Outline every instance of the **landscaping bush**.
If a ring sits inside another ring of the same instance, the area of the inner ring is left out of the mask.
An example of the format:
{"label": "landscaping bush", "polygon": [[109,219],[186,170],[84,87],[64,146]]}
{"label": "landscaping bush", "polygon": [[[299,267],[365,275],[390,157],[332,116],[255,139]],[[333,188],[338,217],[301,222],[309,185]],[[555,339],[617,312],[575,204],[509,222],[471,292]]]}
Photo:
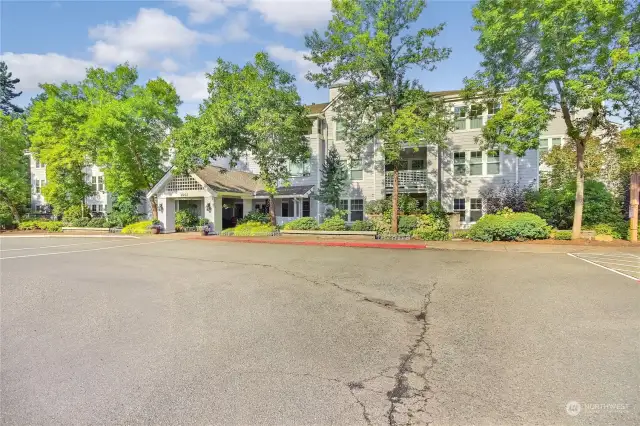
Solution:
{"label": "landscaping bush", "polygon": [[345,220],[337,215],[330,218],[325,219],[323,223],[319,227],[320,230],[327,231],[342,231],[346,230]]}
{"label": "landscaping bush", "polygon": [[181,210],[175,213],[175,225],[184,228],[193,227],[197,226],[199,220],[198,216],[189,209]]}
{"label": "landscaping bush", "polygon": [[18,224],[18,230],[43,230],[49,232],[62,232],[62,222],[58,221],[34,220],[24,221]]}
{"label": "landscaping bush", "polygon": [[108,215],[108,219],[111,224],[117,227],[125,227],[130,224],[134,224],[140,220],[142,215],[137,211],[140,197],[132,197],[116,196],[112,206],[111,211]]}
{"label": "landscaping bush", "polygon": [[500,212],[497,214],[489,214],[482,217],[469,229],[469,237],[475,241],[482,241],[486,242],[497,241],[521,241],[533,239],[545,239],[549,237],[551,228],[543,218],[531,213],[522,213]]}
{"label": "landscaping bush", "polygon": [[469,234],[468,230],[462,229],[457,230],[453,231],[453,236],[451,237],[458,239],[467,239],[469,238]]}
{"label": "landscaping bush", "polygon": [[605,235],[613,237],[615,239],[622,239],[623,232],[622,234],[619,229],[609,224],[599,224],[592,226],[584,228],[589,229],[595,231],[597,235]]}
{"label": "landscaping bush", "polygon": [[410,215],[418,212],[418,200],[414,198],[407,194],[402,194],[398,199],[398,212],[406,215]]}
{"label": "landscaping bush", "polygon": [[365,208],[365,213],[368,215],[381,215],[388,211],[391,211],[392,207],[392,203],[391,199],[384,198],[386,199],[374,200],[370,201],[366,203]]}
{"label": "landscaping bush", "polygon": [[100,228],[109,228],[108,223],[106,219],[97,217],[98,218],[93,218],[88,222],[87,227]]}
{"label": "landscaping bush", "polygon": [[122,229],[121,233],[126,234],[144,234],[151,233],[151,228],[153,224],[153,221],[149,220],[147,221],[143,221],[127,225]]}
{"label": "landscaping bush", "polygon": [[315,230],[319,229],[319,225],[317,221],[313,218],[309,217],[301,217],[290,222],[284,225],[284,230]]}
{"label": "landscaping bush", "polygon": [[367,220],[361,221],[359,220],[354,222],[351,226],[351,231],[374,231],[375,229],[375,224],[371,220]]}
{"label": "landscaping bush", "polygon": [[85,218],[77,218],[69,222],[68,221],[69,226],[74,227],[87,227],[91,219],[87,217],[83,217]]}
{"label": "landscaping bush", "polygon": [[230,236],[264,236],[273,234],[276,230],[276,228],[268,224],[263,223],[258,221],[249,221],[238,225],[234,228],[230,228],[222,231],[221,235]]}
{"label": "landscaping bush", "polygon": [[572,231],[570,230],[553,230],[551,233],[550,237],[553,239],[558,240],[571,240],[572,238]]}
{"label": "landscaping bush", "polygon": [[417,217],[417,226],[411,233],[412,237],[423,240],[447,240],[450,238],[448,230],[449,225],[445,215],[444,219],[435,214],[425,214]]}
{"label": "landscaping bush", "polygon": [[486,209],[488,214],[493,214],[504,208],[509,208],[515,212],[523,212],[527,211],[527,207],[526,203],[527,197],[531,190],[531,187],[523,188],[514,183],[508,183],[504,182],[499,187],[491,186],[481,188],[479,192],[480,197],[484,199],[486,204]]}
{"label": "landscaping bush", "polygon": [[265,223],[265,224],[270,222],[270,218],[269,214],[260,212],[261,211],[252,211],[248,213],[242,219],[238,220],[238,224],[242,224],[248,222],[258,222]]}
{"label": "landscaping bush", "polygon": [[[205,218],[199,218],[198,222],[198,226],[206,226],[210,223],[209,219]],[[154,220],[154,225],[156,224]],[[160,224],[158,220],[158,225]]]}
{"label": "landscaping bush", "polygon": [[91,211],[87,205],[74,205],[65,210],[63,214],[63,222],[71,223],[78,219],[85,218],[89,219],[91,216]]}
{"label": "landscaping bush", "polygon": [[409,234],[418,227],[418,218],[415,216],[400,216],[398,223],[398,233]]}

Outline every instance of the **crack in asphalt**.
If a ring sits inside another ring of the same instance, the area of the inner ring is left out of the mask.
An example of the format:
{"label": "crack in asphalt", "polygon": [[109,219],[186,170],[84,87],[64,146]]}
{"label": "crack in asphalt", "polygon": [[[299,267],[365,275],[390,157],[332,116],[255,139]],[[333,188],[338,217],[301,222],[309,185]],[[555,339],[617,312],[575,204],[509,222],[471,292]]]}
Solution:
{"label": "crack in asphalt", "polygon": [[[201,261],[213,263],[270,268],[295,278],[304,280],[318,286],[324,286],[328,285],[356,297],[359,301],[373,304],[405,316],[409,316],[414,321],[419,322],[421,326],[419,335],[409,347],[408,352],[400,358],[399,366],[386,368],[377,375],[357,381],[345,382],[337,378],[320,377],[309,373],[297,373],[279,372],[282,374],[320,379],[339,383],[346,385],[351,395],[362,410],[363,419],[368,426],[373,424],[365,404],[356,394],[358,390],[376,393],[382,393],[365,387],[365,383],[381,378],[392,378],[396,381],[394,387],[385,394],[390,407],[386,414],[388,425],[392,426],[418,424],[430,424],[429,414],[425,411],[424,407],[433,396],[427,395],[432,393],[426,375],[436,362],[429,344],[426,339],[429,324],[427,316],[432,294],[438,282],[433,282],[425,297],[421,311],[405,309],[397,306],[395,302],[371,297],[360,291],[342,286],[330,280],[320,281],[275,265],[258,263],[251,263],[228,260],[216,260],[190,257],[142,255],[152,257],[166,257],[184,260]],[[393,376],[384,373],[391,370],[397,370]],[[421,382],[421,386],[416,386],[416,381]]]}

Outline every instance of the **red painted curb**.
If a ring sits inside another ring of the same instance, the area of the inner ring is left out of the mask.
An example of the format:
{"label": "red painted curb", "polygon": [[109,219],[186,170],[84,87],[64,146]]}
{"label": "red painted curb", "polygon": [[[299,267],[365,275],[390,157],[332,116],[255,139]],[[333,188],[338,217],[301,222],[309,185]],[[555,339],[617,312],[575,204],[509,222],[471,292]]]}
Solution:
{"label": "red painted curb", "polygon": [[296,245],[309,246],[331,246],[346,247],[369,248],[394,249],[409,249],[418,250],[427,248],[426,244],[406,243],[379,243],[340,241],[306,241],[284,240],[271,240],[233,237],[229,238],[215,236],[211,237],[191,237],[186,239],[193,240],[202,240],[213,241],[251,243],[274,244]]}

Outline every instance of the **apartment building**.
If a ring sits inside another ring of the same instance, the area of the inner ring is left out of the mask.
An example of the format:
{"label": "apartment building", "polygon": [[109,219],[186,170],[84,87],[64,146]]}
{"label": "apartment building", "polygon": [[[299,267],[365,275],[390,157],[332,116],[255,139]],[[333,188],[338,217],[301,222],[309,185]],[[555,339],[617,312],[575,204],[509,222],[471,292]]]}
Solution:
{"label": "apartment building", "polygon": [[[467,106],[457,91],[436,92],[447,101],[455,118],[455,130],[448,135],[446,146],[439,149],[426,141],[423,146],[407,147],[402,155],[399,179],[401,194],[408,194],[423,204],[430,200],[440,200],[445,209],[459,214],[462,228],[469,226],[484,214],[487,200],[482,199],[482,189],[512,183],[524,188],[538,185],[540,166],[540,153],[564,142],[566,131],[560,116],[554,117],[549,124],[547,132],[541,136],[540,150],[530,150],[522,157],[499,151],[482,151],[475,141],[487,121],[498,109],[500,105],[489,105],[477,113]],[[279,187],[275,199],[276,222],[283,224],[300,217],[314,217],[321,222],[327,207],[312,196],[320,185],[322,165],[330,146],[335,146],[348,167],[349,178],[343,192],[339,207],[348,212],[347,219],[351,222],[365,218],[364,207],[367,202],[391,196],[393,189],[393,173],[385,163],[380,141],[374,140],[366,147],[359,158],[348,158],[343,130],[333,107],[340,87],[332,87],[329,92],[329,102],[307,106],[312,122],[307,136],[311,153],[310,159],[303,164],[290,164],[291,179],[290,185]],[[248,154],[232,171],[226,171],[228,164],[217,163],[189,176],[176,177],[169,173],[148,193],[148,197],[157,196],[159,200],[160,219],[168,232],[172,231],[175,212],[183,208],[192,208],[196,214],[210,219],[218,232],[235,218],[240,218],[253,209],[266,211],[268,196],[255,177],[260,168]]]}

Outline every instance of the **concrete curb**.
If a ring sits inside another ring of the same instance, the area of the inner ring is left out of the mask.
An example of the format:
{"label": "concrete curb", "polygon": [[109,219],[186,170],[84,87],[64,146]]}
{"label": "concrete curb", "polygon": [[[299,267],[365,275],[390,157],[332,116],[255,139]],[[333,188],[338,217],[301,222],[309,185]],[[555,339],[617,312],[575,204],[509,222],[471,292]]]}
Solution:
{"label": "concrete curb", "polygon": [[44,234],[36,234],[32,235],[0,235],[0,239],[9,238],[113,238],[136,239],[140,239],[140,237],[128,235],[91,235],[93,234],[86,235],[82,235]]}
{"label": "concrete curb", "polygon": [[203,240],[215,242],[229,242],[248,243],[271,244],[290,245],[313,246],[343,247],[366,248],[395,249],[399,249],[422,250],[427,248],[426,244],[412,243],[381,243],[369,242],[347,241],[307,241],[285,240],[274,240],[234,237],[226,238],[224,237],[215,236],[211,237],[191,237],[186,239],[191,240]]}

